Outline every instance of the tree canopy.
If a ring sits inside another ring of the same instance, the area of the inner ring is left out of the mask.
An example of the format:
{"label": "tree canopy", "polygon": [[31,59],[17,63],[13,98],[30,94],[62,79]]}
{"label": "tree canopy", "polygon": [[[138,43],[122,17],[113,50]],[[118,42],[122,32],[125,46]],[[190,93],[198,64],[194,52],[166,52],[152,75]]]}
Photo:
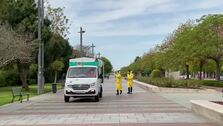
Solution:
{"label": "tree canopy", "polygon": [[[137,60],[128,66],[123,68],[123,70],[130,69],[134,70],[135,72],[146,73],[150,73],[153,69],[158,69],[162,71],[176,70],[185,71],[189,76],[189,72],[200,72],[200,80],[202,71],[215,71],[217,80],[220,80],[221,68],[223,57],[223,14],[218,14],[216,15],[206,15],[197,20],[189,20],[185,23],[180,25],[172,34],[166,37],[161,45],[158,45],[153,49],[143,55],[140,60]],[[215,70],[213,70],[213,65],[215,65]]]}
{"label": "tree canopy", "polygon": [[100,59],[104,62],[104,68],[105,74],[111,73],[113,68],[113,67],[110,61],[105,57],[101,57]]}
{"label": "tree canopy", "polygon": [[[0,54],[0,66],[4,66],[4,70],[10,69],[13,65],[10,64],[17,64],[18,72],[24,88],[28,89],[27,81],[30,79],[36,79],[36,77],[28,76],[29,73],[34,74],[28,70],[33,67],[29,67],[30,64],[37,64],[38,49],[37,46],[38,12],[37,4],[35,0],[0,0],[0,34],[0,44],[2,45],[0,48],[0,52],[5,52]],[[54,61],[60,60],[65,66],[62,70],[64,73],[67,69],[68,65],[68,60],[72,55],[72,48],[69,43],[66,37],[68,28],[69,30],[68,20],[64,14],[62,8],[53,8],[48,5],[48,10],[44,19],[44,23],[42,29],[42,40],[45,44],[44,48],[45,56],[45,82],[52,82],[54,77],[53,72],[54,71],[51,65]],[[30,59],[25,62],[21,62],[21,59]],[[59,76],[63,75],[61,72]]]}

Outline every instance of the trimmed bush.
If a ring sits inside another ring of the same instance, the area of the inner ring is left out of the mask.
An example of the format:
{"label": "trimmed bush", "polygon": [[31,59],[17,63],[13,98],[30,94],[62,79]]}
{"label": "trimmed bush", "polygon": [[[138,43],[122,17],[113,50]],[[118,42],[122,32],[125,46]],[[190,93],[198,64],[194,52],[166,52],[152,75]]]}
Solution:
{"label": "trimmed bush", "polygon": [[153,70],[150,76],[152,78],[161,78],[161,71],[157,69],[156,69],[154,70]]}
{"label": "trimmed bush", "polygon": [[209,80],[202,80],[203,85],[208,86],[221,87],[223,87],[223,81]]}
{"label": "trimmed bush", "polygon": [[143,77],[139,77],[138,80],[143,82],[147,83],[161,87],[177,88],[195,88],[193,89],[197,88],[196,89],[201,87],[202,83],[200,80],[175,80],[172,78],[155,78]]}
{"label": "trimmed bush", "polygon": [[0,70],[0,87],[6,86],[7,85],[6,80],[6,71]]}
{"label": "trimmed bush", "polygon": [[38,83],[37,82],[37,80],[35,79],[28,79],[28,83],[29,85],[34,84]]}
{"label": "trimmed bush", "polygon": [[187,87],[190,88],[201,88],[202,84],[203,85],[202,81],[198,80],[187,80]]}
{"label": "trimmed bush", "polygon": [[4,70],[0,70],[0,87],[7,86],[12,86],[19,85],[19,81],[18,83],[19,79],[19,75],[17,71],[15,70],[6,70],[8,71]]}

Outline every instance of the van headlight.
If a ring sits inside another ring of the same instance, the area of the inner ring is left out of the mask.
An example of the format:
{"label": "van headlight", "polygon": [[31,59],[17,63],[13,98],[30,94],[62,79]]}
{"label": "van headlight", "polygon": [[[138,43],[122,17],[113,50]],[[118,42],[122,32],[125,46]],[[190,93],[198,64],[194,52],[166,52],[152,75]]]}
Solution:
{"label": "van headlight", "polygon": [[92,87],[96,86],[96,83],[93,83],[89,85]]}
{"label": "van headlight", "polygon": [[72,88],[73,85],[67,85],[68,88]]}

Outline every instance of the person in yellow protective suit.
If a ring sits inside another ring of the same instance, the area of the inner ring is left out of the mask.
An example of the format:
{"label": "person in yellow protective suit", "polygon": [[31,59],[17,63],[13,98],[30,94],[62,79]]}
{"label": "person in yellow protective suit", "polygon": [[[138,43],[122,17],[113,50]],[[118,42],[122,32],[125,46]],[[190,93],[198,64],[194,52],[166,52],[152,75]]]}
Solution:
{"label": "person in yellow protective suit", "polygon": [[132,94],[133,86],[133,82],[134,76],[133,72],[129,70],[127,74],[127,78],[128,90],[127,94]]}
{"label": "person in yellow protective suit", "polygon": [[116,74],[116,88],[117,94],[116,95],[122,94],[122,76],[119,70]]}

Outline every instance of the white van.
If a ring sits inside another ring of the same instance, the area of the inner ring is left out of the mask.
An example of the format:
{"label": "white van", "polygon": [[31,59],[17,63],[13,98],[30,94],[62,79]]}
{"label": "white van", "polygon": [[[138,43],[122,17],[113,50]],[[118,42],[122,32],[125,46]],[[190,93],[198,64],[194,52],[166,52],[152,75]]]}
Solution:
{"label": "white van", "polygon": [[76,97],[74,98],[81,97],[93,97],[95,101],[99,101],[99,99],[100,97],[101,99],[103,90],[102,85],[104,77],[104,67],[103,62],[99,59],[83,57],[82,58],[70,59],[69,62],[69,66],[66,77],[64,92],[64,100],[65,102],[69,102],[70,97]]}

